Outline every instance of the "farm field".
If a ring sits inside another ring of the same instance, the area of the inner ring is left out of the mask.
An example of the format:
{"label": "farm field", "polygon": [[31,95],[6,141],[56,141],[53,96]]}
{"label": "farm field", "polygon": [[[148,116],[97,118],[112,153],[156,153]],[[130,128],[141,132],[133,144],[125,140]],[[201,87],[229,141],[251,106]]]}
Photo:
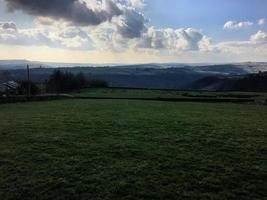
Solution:
{"label": "farm field", "polygon": [[[263,199],[267,197],[267,106],[261,105],[214,103],[185,103],[125,100],[84,100],[73,99],[69,100],[7,104],[0,104],[0,199],[115,199],[148,199],[152,200],[163,199]],[[145,94],[140,89],[140,94],[124,94],[130,96],[158,95],[151,91]],[[106,90],[91,92],[87,95],[98,95]]]}

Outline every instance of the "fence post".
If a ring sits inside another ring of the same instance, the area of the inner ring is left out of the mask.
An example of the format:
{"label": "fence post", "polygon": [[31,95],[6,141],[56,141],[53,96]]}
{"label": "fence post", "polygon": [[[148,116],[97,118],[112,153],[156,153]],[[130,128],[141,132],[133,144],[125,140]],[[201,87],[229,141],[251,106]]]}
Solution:
{"label": "fence post", "polygon": [[27,94],[28,100],[30,98],[31,92],[30,78],[30,69],[28,64],[27,66],[27,77],[28,85]]}

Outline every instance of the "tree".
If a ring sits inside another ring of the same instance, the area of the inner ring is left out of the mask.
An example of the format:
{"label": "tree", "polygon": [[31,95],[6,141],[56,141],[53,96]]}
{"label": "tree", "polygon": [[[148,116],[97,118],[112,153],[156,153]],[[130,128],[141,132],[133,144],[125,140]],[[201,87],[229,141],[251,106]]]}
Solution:
{"label": "tree", "polygon": [[62,72],[59,70],[55,70],[52,75],[51,75],[49,80],[47,83],[47,90],[50,92],[58,92],[56,93],[65,92],[70,92],[74,90],[78,90],[84,88],[88,86],[88,81],[85,77],[83,73],[78,73],[80,74],[75,75],[69,72]]}
{"label": "tree", "polygon": [[86,78],[83,73],[80,73],[76,75],[76,77],[78,84],[81,88],[86,88],[88,86],[89,82]]}
{"label": "tree", "polygon": [[36,95],[40,93],[40,89],[38,87],[34,82],[30,81],[31,82],[25,81],[21,81],[19,82],[18,93],[21,95],[26,95],[28,92],[28,84],[30,84],[30,93],[31,91],[30,95]]}

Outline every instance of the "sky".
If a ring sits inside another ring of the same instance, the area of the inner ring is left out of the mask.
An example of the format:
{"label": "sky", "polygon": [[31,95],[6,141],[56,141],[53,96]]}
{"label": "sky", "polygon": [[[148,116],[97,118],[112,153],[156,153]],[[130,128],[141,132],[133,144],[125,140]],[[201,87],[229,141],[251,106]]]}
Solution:
{"label": "sky", "polygon": [[155,62],[206,63],[210,62],[214,63],[237,62],[256,61],[260,62],[267,61],[267,0],[261,0],[127,0],[55,0],[51,1],[43,0],[0,0],[0,59],[26,59],[36,61],[87,63],[103,64],[108,63],[148,63]]}

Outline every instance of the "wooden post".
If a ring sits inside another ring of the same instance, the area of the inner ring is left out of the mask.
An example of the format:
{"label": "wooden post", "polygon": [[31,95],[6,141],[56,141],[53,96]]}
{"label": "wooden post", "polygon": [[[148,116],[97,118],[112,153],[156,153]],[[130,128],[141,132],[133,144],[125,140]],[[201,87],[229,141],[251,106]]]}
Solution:
{"label": "wooden post", "polygon": [[8,82],[6,84],[6,97],[9,97],[9,93]]}
{"label": "wooden post", "polygon": [[31,94],[31,90],[30,79],[30,69],[28,64],[27,66],[27,79],[28,83],[27,96],[29,98]]}

